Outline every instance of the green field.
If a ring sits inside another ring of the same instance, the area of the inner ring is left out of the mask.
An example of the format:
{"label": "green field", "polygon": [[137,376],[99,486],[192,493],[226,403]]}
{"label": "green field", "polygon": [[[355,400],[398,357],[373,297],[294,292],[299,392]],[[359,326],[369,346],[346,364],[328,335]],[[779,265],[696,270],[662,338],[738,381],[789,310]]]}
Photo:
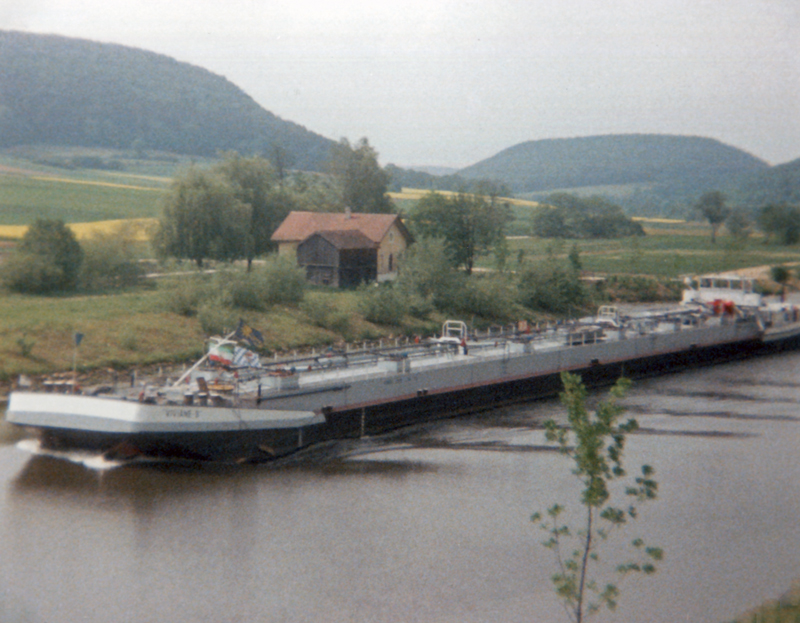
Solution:
{"label": "green field", "polygon": [[160,189],[144,189],[83,183],[53,178],[43,179],[6,175],[0,175],[0,223],[8,225],[28,225],[38,218],[60,219],[68,223],[156,216],[160,213],[159,200],[163,193]]}
{"label": "green field", "polygon": [[[510,254],[509,261],[513,269],[521,251],[526,261],[542,261],[552,255],[565,258],[575,244],[579,250],[581,266],[584,271],[594,274],[639,274],[674,278],[689,274],[725,271],[756,266],[775,265],[800,261],[800,249],[796,246],[789,247],[771,244],[766,245],[760,236],[743,242],[733,241],[727,236],[720,236],[716,244],[711,244],[707,226],[695,222],[680,233],[650,230],[646,236],[613,240],[551,240],[535,238],[514,238],[509,240]],[[481,259],[480,265],[489,268],[494,264],[493,258],[486,256]]]}
{"label": "green field", "polygon": [[[160,215],[160,200],[176,172],[195,161],[186,158],[168,157],[138,160],[110,150],[32,147],[19,150],[23,153],[0,153],[0,225],[28,225],[37,218],[60,219],[68,223],[130,218],[153,217]],[[117,170],[84,168],[71,164],[75,158],[93,157],[106,164],[111,163],[123,169]],[[205,160],[197,164],[208,164]]]}
{"label": "green field", "polygon": [[[35,374],[72,369],[72,337],[77,330],[87,335],[79,353],[78,367],[89,369],[116,368],[188,360],[200,354],[204,337],[200,319],[173,313],[165,299],[178,282],[160,281],[159,285],[116,294],[61,297],[37,297],[0,293],[0,381],[8,382],[22,372]],[[760,266],[791,265],[800,261],[800,247],[765,243],[757,234],[739,242],[721,231],[716,244],[711,244],[709,225],[702,223],[644,220],[647,236],[614,240],[551,240],[522,236],[509,238],[505,270],[512,272],[553,260],[566,263],[573,246],[577,247],[584,277],[599,277],[618,274],[673,279],[686,275]],[[27,225],[37,218],[60,218],[69,223],[159,216],[159,201],[180,162],[176,160],[122,160],[125,171],[65,169],[41,163],[41,153],[36,161],[0,154],[0,225]],[[266,336],[266,350],[272,352],[392,334],[412,334],[434,326],[438,320],[422,321],[409,317],[404,327],[377,327],[366,322],[358,311],[359,292],[343,292],[321,289],[306,294],[317,309],[335,310],[338,320],[320,324],[308,310],[278,307],[264,312],[246,312],[245,317]],[[515,231],[527,232],[530,206],[515,206]],[[478,258],[479,275],[499,268],[494,254]],[[414,209],[412,198],[399,198],[407,214]],[[169,265],[161,270],[186,270],[186,266]],[[55,154],[63,159],[81,151]]]}

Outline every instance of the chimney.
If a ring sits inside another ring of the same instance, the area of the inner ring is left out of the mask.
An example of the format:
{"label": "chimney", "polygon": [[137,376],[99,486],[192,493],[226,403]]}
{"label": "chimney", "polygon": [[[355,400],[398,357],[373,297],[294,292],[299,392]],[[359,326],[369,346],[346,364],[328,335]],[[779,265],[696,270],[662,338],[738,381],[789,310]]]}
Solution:
{"label": "chimney", "polygon": [[351,209],[350,207],[345,207],[345,218],[348,219],[352,218],[352,214]]}

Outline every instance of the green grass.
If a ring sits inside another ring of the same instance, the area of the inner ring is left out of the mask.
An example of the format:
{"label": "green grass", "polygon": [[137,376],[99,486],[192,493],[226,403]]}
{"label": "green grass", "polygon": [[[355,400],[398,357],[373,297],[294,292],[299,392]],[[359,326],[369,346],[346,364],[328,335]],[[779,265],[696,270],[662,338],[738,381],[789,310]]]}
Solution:
{"label": "green grass", "polygon": [[123,294],[67,297],[40,297],[17,295],[0,296],[0,316],[4,320],[0,333],[0,377],[8,378],[19,373],[35,374],[70,369],[72,364],[74,334],[79,331],[86,336],[79,349],[79,366],[88,368],[111,367],[179,360],[194,357],[201,351],[203,337],[195,320],[165,312],[162,294],[158,291],[138,291]]}
{"label": "green grass", "polygon": [[29,225],[37,218],[60,219],[67,223],[158,216],[160,212],[159,200],[162,195],[160,190],[138,189],[75,183],[64,181],[36,179],[9,175],[0,175],[0,223],[8,225]]}
{"label": "green grass", "polygon": [[[211,159],[191,159],[187,157],[155,154],[148,158],[138,159],[125,152],[103,149],[35,146],[11,149],[0,153],[0,225],[28,225],[38,218],[60,219],[69,223],[128,218],[154,217],[160,214],[160,200],[175,174],[191,164],[206,166],[216,161]],[[98,157],[107,162],[113,161],[122,165],[121,171],[55,166],[57,162],[68,164],[73,158],[86,156]]]}
{"label": "green grass", "polygon": [[[723,271],[762,265],[775,265],[800,261],[800,246],[785,246],[773,244],[765,244],[762,237],[754,237],[744,242],[736,242],[727,236],[718,236],[716,245],[711,243],[705,226],[696,223],[679,233],[669,229],[665,234],[653,229],[647,236],[612,240],[557,240],[533,238],[509,239],[510,255],[509,260],[511,267],[515,267],[520,251],[527,262],[540,262],[552,255],[565,258],[575,243],[579,247],[582,269],[591,273],[604,274],[645,274],[660,277],[674,278],[682,275]],[[493,257],[482,257],[479,264],[490,268],[493,264]]]}
{"label": "green grass", "polygon": [[[74,334],[79,331],[85,336],[78,350],[78,367],[83,369],[117,368],[193,360],[201,355],[205,337],[198,317],[188,317],[169,311],[168,293],[176,284],[171,278],[160,281],[157,289],[142,289],[123,293],[87,296],[44,297],[0,293],[0,317],[4,318],[0,330],[0,381],[8,381],[20,374],[44,374],[71,369],[74,352]],[[269,354],[337,343],[345,339],[353,342],[376,338],[384,334],[381,329],[363,320],[357,310],[359,297],[358,292],[322,289],[308,292],[307,297],[319,299],[322,305],[348,316],[346,334],[315,324],[300,308],[277,306],[265,312],[237,311],[231,313],[235,322],[242,318],[259,329],[264,337],[264,351]]]}

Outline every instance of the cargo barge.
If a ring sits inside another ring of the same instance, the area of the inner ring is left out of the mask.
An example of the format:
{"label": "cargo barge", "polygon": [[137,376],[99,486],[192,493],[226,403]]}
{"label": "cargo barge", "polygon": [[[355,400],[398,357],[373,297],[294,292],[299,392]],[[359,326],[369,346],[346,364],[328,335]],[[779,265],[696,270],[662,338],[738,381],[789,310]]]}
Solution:
{"label": "cargo barge", "polygon": [[557,394],[561,390],[560,375],[564,370],[580,374],[588,387],[612,383],[620,377],[638,378],[795,347],[800,343],[800,320],[797,308],[784,304],[767,305],[752,298],[751,286],[727,282],[726,298],[711,298],[718,292],[709,287],[689,288],[680,307],[626,316],[613,307],[602,307],[596,317],[541,328],[518,326],[515,330],[478,337],[461,321],[447,321],[438,337],[397,347],[324,354],[265,363],[230,338],[216,340],[205,357],[176,381],[159,386],[146,384],[121,389],[99,388],[80,394],[69,383],[33,392],[20,391],[11,393],[6,420],[35,431],[44,450],[88,450],[116,459],[150,458],[234,462],[267,461],[325,441],[372,435],[410,425]]}

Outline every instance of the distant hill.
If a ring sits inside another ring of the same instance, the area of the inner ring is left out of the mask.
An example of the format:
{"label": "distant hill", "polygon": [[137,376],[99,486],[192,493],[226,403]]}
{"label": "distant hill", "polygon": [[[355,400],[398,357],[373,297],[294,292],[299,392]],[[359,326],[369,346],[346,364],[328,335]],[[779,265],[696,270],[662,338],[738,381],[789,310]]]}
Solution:
{"label": "distant hill", "polygon": [[280,150],[289,167],[320,171],[334,142],[293,123],[284,120],[265,110],[240,89],[221,76],[166,56],[128,47],[57,36],[0,31],[0,147],[37,143],[96,147],[149,149],[196,155],[215,155],[218,151],[234,149],[246,154],[260,153],[268,157]]}
{"label": "distant hill", "polygon": [[702,193],[711,190],[723,190],[735,204],[744,203],[746,193],[736,189],[745,180],[753,180],[754,185],[769,177],[771,169],[767,163],[743,151],[710,138],[649,134],[631,134],[543,140],[521,143],[502,151],[490,158],[459,171],[458,175],[465,178],[492,178],[505,183],[518,195],[539,199],[557,189],[604,196],[624,207],[628,213],[642,215],[687,216],[693,204]]}
{"label": "distant hill", "polygon": [[738,149],[709,138],[662,135],[608,135],[580,138],[531,141],[510,147],[487,159],[459,171],[460,176],[468,178],[492,178],[506,183],[517,193],[590,186],[701,180],[716,180],[767,169],[767,163]]}
{"label": "distant hill", "polygon": [[431,165],[414,165],[406,167],[409,171],[415,171],[429,174],[437,176],[446,176],[456,174],[459,168],[452,167]]}
{"label": "distant hill", "polygon": [[416,170],[402,168],[392,164],[388,164],[383,168],[391,175],[390,186],[390,190],[394,192],[399,192],[404,188],[456,191],[466,187],[470,184],[464,179],[456,175],[437,175],[427,172]]}
{"label": "distant hill", "polygon": [[785,203],[800,206],[800,158],[788,163],[772,167],[766,170],[749,175],[739,181],[728,190],[739,204],[749,207],[757,208],[770,204],[778,204]]}

